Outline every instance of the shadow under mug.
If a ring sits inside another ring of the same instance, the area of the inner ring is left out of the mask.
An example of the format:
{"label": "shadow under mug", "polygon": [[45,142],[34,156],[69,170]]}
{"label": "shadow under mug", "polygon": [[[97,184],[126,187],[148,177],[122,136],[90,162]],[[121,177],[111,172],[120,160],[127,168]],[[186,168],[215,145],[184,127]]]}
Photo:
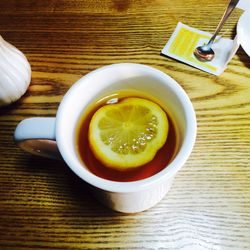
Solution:
{"label": "shadow under mug", "polygon": [[[33,154],[47,157],[58,158],[62,158],[76,175],[92,186],[97,198],[105,205],[116,211],[127,213],[141,212],[157,204],[166,194],[170,188],[175,175],[185,163],[189,156],[195,143],[196,135],[196,116],[191,102],[186,93],[177,82],[167,75],[156,69],[142,64],[124,63],[119,63],[102,67],[89,73],[77,81],[68,91],[63,98],[60,104],[55,118],[37,117],[25,119],[18,124],[15,131],[14,139],[21,148]],[[171,113],[172,117],[176,124],[180,140],[179,146],[176,155],[166,168],[154,175],[148,178],[136,181],[128,182],[120,182],[107,180],[94,175],[80,160],[76,151],[75,142],[75,128],[79,118],[83,111],[92,103],[111,93],[118,91],[127,89],[145,92],[158,99]]]}

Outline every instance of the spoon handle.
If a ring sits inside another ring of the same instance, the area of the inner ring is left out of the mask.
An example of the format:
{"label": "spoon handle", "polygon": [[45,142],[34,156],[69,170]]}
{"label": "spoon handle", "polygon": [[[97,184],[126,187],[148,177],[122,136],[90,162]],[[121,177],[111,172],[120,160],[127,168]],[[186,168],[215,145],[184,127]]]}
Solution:
{"label": "spoon handle", "polygon": [[238,4],[239,0],[231,0],[228,5],[218,25],[215,31],[213,36],[210,39],[207,45],[208,45],[208,46],[212,44],[215,39],[217,35],[220,31],[225,22],[232,12],[236,6]]}

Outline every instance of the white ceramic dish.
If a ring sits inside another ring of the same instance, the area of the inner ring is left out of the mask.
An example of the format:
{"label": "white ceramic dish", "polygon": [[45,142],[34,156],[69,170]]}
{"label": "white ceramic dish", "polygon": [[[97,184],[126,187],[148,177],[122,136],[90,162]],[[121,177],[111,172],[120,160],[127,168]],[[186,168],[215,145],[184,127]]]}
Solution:
{"label": "white ceramic dish", "polygon": [[250,10],[246,10],[241,16],[238,22],[237,26],[237,30],[238,40],[240,44],[246,53],[250,56]]}

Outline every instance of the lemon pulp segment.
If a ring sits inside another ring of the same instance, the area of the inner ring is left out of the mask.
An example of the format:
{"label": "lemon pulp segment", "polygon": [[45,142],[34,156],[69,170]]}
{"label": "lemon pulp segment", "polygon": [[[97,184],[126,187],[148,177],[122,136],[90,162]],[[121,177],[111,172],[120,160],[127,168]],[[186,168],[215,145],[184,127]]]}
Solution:
{"label": "lemon pulp segment", "polygon": [[165,143],[167,138],[169,125],[166,113],[162,109],[159,105],[146,99],[140,98],[129,97],[120,101],[119,103],[106,105],[98,109],[94,114],[90,122],[88,134],[88,138],[90,146],[96,158],[108,167],[122,170],[134,168],[143,165],[152,160],[157,152]]}

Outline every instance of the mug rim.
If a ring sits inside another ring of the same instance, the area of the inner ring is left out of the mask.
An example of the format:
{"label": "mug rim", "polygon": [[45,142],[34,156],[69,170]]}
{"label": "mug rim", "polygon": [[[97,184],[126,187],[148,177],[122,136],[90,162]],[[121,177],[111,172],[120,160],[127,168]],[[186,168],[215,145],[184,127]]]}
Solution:
{"label": "mug rim", "polygon": [[[135,192],[147,189],[153,185],[160,183],[174,176],[182,167],[191,153],[195,143],[197,130],[196,115],[192,104],[187,94],[181,86],[175,80],[165,73],[155,68],[143,64],[131,63],[116,63],[100,67],[90,72],[81,78],[71,86],[64,96],[59,106],[56,117],[56,139],[59,150],[64,160],[72,171],[84,181],[95,187],[99,188],[106,191],[113,192],[126,193]],[[97,176],[83,167],[82,164],[76,164],[76,162],[67,151],[64,142],[62,134],[63,128],[60,122],[60,120],[63,115],[64,108],[67,103],[68,96],[77,89],[79,85],[88,78],[92,77],[92,75],[111,68],[115,69],[120,67],[129,67],[145,70],[149,73],[163,78],[167,82],[175,87],[175,93],[182,104],[186,117],[186,132],[184,136],[182,144],[179,151],[171,163],[164,169],[152,176],[141,180],[126,182],[111,181]]]}

